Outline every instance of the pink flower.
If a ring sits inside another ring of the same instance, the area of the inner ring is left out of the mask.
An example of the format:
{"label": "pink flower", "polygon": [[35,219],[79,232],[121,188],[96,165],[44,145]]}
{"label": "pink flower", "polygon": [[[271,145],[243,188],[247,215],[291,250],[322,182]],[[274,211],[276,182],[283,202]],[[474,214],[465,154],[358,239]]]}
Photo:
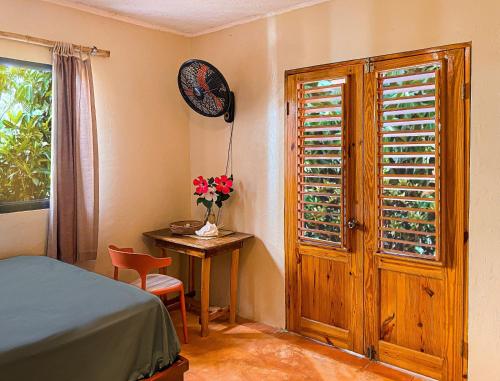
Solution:
{"label": "pink flower", "polygon": [[203,176],[199,176],[193,180],[193,185],[196,186],[195,194],[202,195],[208,192],[208,184],[207,180],[202,177]]}
{"label": "pink flower", "polygon": [[216,188],[216,190],[224,194],[229,194],[233,183],[234,182],[230,179],[225,175],[223,175],[223,176],[215,178]]}
{"label": "pink flower", "polygon": [[216,192],[215,188],[211,187],[209,187],[204,197],[207,201],[211,201],[213,202],[217,201],[218,196]]}

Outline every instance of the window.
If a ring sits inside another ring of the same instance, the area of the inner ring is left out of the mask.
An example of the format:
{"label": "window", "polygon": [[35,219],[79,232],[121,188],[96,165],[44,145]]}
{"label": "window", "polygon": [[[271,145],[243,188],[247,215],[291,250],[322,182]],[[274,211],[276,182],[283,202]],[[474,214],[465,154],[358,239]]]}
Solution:
{"label": "window", "polygon": [[20,61],[0,58],[0,213],[47,208],[49,203],[50,187],[51,124],[52,80],[51,66]]}
{"label": "window", "polygon": [[299,223],[298,234],[301,240],[329,244],[340,247],[345,246],[344,221],[345,217],[344,144],[345,115],[343,111],[345,78],[338,79],[332,78],[318,81],[299,83],[297,91],[298,99],[298,159],[299,173],[298,192],[299,196],[298,219]]}
{"label": "window", "polygon": [[422,65],[403,67],[377,72],[378,119],[379,169],[378,193],[379,199],[379,248],[380,252],[430,258],[439,256],[439,246],[437,240],[439,236],[439,172],[440,168],[439,153],[439,76],[442,65],[438,62],[430,62]]}

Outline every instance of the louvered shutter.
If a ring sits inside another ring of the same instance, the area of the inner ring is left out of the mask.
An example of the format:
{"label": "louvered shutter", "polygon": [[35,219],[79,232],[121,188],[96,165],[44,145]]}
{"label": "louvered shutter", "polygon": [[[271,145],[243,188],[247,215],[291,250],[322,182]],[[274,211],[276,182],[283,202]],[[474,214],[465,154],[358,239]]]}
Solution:
{"label": "louvered shutter", "polygon": [[300,240],[335,246],[340,248],[345,247],[346,241],[344,224],[346,211],[345,190],[345,135],[344,131],[346,126],[345,99],[346,78],[336,78],[298,84],[297,95],[298,108],[297,113],[297,132],[298,193],[298,236]]}
{"label": "louvered shutter", "polygon": [[440,220],[439,216],[440,186],[439,178],[440,170],[440,113],[439,88],[440,62],[377,72],[378,165],[378,234],[379,250],[383,253],[403,255],[433,259],[439,259],[439,238]]}

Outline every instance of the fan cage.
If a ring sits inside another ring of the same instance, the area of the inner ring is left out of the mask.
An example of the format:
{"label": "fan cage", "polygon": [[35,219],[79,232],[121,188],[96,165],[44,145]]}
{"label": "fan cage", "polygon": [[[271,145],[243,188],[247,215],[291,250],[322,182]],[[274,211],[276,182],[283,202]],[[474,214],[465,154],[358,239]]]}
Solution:
{"label": "fan cage", "polygon": [[178,77],[178,84],[180,92],[184,99],[193,110],[204,116],[211,117],[218,117],[226,114],[231,106],[231,93],[227,82],[222,74],[211,64],[202,60],[194,59],[185,62],[181,66]]}

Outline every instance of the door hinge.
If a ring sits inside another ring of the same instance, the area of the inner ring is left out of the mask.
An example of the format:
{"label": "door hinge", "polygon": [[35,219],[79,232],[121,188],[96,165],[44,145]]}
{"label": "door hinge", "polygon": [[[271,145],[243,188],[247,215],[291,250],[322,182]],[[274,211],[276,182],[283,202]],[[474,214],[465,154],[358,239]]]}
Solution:
{"label": "door hinge", "polygon": [[462,85],[461,92],[461,99],[464,100],[469,99],[469,87],[466,82]]}
{"label": "door hinge", "polygon": [[373,345],[367,348],[366,355],[368,359],[372,361],[376,359],[376,351]]}
{"label": "door hinge", "polygon": [[469,237],[469,233],[468,231],[464,231],[464,242],[465,244],[468,243]]}
{"label": "door hinge", "polygon": [[374,71],[374,64],[370,62],[366,62],[364,66],[364,69],[365,73],[370,73]]}
{"label": "door hinge", "polygon": [[286,107],[286,114],[289,115],[290,107],[289,106],[289,102],[287,102]]}
{"label": "door hinge", "polygon": [[301,255],[298,250],[297,248],[296,253],[296,262],[297,264],[301,264],[302,258],[301,259]]}
{"label": "door hinge", "polygon": [[466,342],[464,341],[462,341],[461,348],[461,356],[463,357],[467,355],[468,353],[468,346]]}

